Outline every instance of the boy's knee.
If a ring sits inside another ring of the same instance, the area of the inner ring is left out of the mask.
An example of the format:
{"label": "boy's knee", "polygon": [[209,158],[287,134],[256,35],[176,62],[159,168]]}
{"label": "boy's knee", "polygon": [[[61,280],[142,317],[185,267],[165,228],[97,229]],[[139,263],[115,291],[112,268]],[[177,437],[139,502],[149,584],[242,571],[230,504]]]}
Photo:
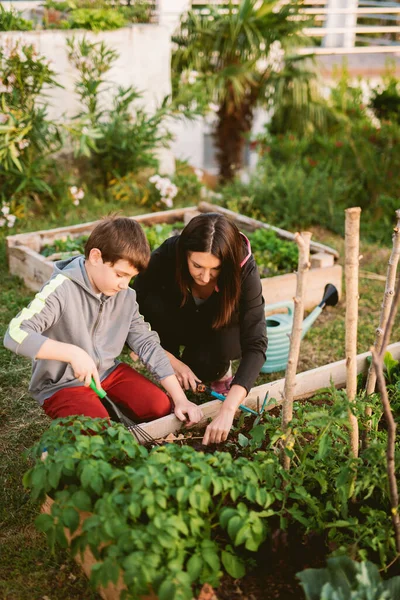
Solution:
{"label": "boy's knee", "polygon": [[171,413],[171,402],[168,396],[160,389],[159,392],[153,400],[153,403],[151,409],[152,415],[152,419],[155,419],[163,417]]}

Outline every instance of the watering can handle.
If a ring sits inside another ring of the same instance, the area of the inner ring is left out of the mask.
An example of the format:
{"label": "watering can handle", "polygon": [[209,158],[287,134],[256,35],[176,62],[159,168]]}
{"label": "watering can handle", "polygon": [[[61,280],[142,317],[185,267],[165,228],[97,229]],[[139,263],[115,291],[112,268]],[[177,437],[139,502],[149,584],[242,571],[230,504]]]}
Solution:
{"label": "watering can handle", "polygon": [[287,308],[289,316],[293,315],[294,309],[294,303],[291,299],[290,301],[284,301],[273,304],[269,304],[265,306],[265,313],[269,313],[270,312],[275,311],[278,309]]}

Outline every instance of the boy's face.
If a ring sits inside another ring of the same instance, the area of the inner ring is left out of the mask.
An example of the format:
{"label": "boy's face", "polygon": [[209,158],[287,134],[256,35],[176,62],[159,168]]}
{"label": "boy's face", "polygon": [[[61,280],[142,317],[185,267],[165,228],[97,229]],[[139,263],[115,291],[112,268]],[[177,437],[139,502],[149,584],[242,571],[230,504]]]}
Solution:
{"label": "boy's face", "polygon": [[103,262],[100,250],[96,249],[92,249],[86,264],[87,271],[91,282],[94,288],[96,293],[102,293],[108,296],[113,296],[122,290],[127,289],[131,280],[138,272],[136,268],[131,265],[128,261],[120,259],[114,264]]}

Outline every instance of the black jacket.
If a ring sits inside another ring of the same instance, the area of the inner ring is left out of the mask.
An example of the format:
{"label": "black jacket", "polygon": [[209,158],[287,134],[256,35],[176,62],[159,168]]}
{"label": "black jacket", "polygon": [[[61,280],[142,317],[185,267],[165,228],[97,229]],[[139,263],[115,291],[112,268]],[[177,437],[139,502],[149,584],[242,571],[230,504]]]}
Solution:
{"label": "black jacket", "polygon": [[[134,283],[140,312],[160,336],[162,347],[179,357],[179,346],[203,342],[209,340],[211,344],[216,336],[229,332],[231,339],[236,335],[241,356],[241,361],[233,382],[244,387],[247,391],[251,389],[266,359],[267,342],[264,303],[260,278],[254,258],[250,253],[242,267],[241,280],[241,293],[238,307],[228,325],[218,330],[211,329],[218,301],[218,291],[214,292],[205,303],[197,307],[191,295],[185,305],[181,308],[182,296],[175,279],[177,242],[179,235],[166,240],[160,247],[153,252],[147,270],[137,276]],[[244,257],[248,251],[244,244]]]}

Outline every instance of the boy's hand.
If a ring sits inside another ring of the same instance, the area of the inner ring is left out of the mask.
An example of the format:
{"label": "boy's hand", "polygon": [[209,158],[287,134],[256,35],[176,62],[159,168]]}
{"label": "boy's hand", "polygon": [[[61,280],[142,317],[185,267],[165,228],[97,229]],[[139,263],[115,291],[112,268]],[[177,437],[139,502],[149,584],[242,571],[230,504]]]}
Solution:
{"label": "boy's hand", "polygon": [[186,426],[189,427],[199,422],[203,417],[203,413],[200,407],[186,399],[186,400],[181,402],[175,403],[174,410],[175,415],[179,420],[184,421]]}
{"label": "boy's hand", "polygon": [[93,377],[97,388],[101,390],[101,384],[98,372],[95,363],[88,353],[80,348],[75,347],[73,354],[69,362],[74,372],[75,377],[87,387],[90,385],[91,379]]}

